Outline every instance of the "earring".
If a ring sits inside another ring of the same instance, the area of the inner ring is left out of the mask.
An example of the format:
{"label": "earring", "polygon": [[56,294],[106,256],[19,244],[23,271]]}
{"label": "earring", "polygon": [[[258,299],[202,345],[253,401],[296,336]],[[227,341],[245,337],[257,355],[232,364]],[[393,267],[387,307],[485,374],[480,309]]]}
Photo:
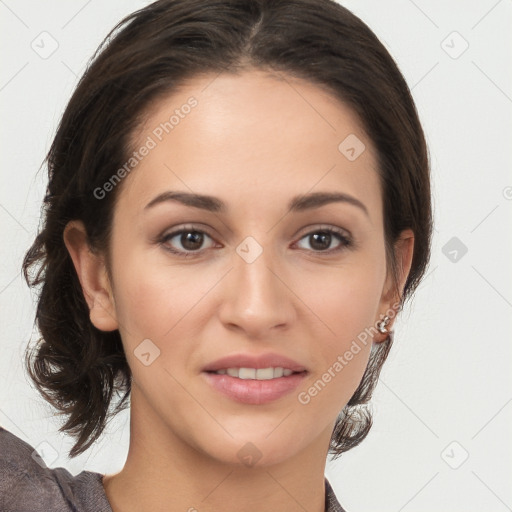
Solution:
{"label": "earring", "polygon": [[387,326],[390,320],[389,316],[386,315],[382,320],[377,323],[377,328],[379,332],[383,334],[387,334],[389,331],[387,328]]}

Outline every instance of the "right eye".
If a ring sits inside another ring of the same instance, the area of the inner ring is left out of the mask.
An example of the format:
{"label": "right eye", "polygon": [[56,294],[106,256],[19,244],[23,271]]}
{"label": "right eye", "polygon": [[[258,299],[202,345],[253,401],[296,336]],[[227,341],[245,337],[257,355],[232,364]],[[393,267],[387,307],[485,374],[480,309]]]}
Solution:
{"label": "right eye", "polygon": [[187,227],[167,233],[160,237],[159,242],[163,247],[163,248],[176,255],[184,257],[188,257],[202,254],[206,249],[201,249],[205,241],[205,237],[211,240],[213,239],[205,232],[191,227]]}

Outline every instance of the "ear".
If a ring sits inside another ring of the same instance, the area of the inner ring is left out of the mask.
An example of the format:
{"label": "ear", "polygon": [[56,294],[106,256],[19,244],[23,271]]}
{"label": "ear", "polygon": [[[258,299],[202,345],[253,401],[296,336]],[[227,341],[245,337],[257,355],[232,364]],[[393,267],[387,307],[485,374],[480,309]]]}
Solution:
{"label": "ear", "polygon": [[[410,229],[406,229],[400,233],[400,235],[394,246],[394,253],[396,261],[397,271],[397,282],[394,281],[392,274],[388,271],[379,307],[379,315],[376,319],[375,324],[381,320],[387,314],[391,319],[385,327],[390,331],[397,316],[406,281],[411,268],[414,251],[414,232]],[[379,333],[373,340],[377,342],[386,340],[388,335]]]}
{"label": "ear", "polygon": [[73,220],[69,222],[65,227],[63,235],[65,245],[71,257],[90,311],[90,320],[95,327],[103,331],[112,331],[118,328],[113,295],[105,264],[104,257],[92,251],[88,243],[86,229],[82,222]]}

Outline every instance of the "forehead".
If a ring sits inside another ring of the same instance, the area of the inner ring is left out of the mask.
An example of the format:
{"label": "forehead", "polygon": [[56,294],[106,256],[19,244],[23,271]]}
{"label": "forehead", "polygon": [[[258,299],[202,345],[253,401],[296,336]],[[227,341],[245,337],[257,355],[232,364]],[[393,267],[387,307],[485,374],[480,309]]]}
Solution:
{"label": "forehead", "polygon": [[203,75],[193,78],[169,95],[154,102],[147,111],[143,122],[133,135],[132,148],[136,152],[145,146],[150,147],[138,161],[127,179],[131,184],[122,195],[129,196],[130,205],[146,204],[159,192],[176,189],[223,197],[228,204],[238,201],[246,206],[257,196],[260,200],[270,194],[275,201],[288,202],[289,197],[317,190],[335,190],[354,195],[363,201],[373,203],[380,211],[380,189],[373,146],[353,111],[319,86],[287,75],[274,75],[261,71],[247,71],[240,74]]}

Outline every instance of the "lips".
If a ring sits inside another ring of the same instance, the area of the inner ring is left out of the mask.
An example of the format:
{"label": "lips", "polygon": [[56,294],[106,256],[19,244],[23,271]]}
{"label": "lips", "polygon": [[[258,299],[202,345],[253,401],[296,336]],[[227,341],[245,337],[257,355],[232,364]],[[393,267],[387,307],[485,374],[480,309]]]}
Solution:
{"label": "lips", "polygon": [[258,355],[246,354],[234,354],[219,359],[205,366],[202,371],[205,372],[215,372],[221,370],[226,370],[229,368],[249,368],[253,369],[278,368],[283,368],[283,370],[290,370],[293,372],[302,372],[307,371],[306,367],[287,357],[274,353],[267,353]]}
{"label": "lips", "polygon": [[302,383],[309,372],[304,366],[288,357],[273,353],[268,353],[257,356],[249,354],[235,354],[217,360],[203,367],[202,375],[211,388],[233,401],[253,405],[263,405],[279,399],[292,392]]}

